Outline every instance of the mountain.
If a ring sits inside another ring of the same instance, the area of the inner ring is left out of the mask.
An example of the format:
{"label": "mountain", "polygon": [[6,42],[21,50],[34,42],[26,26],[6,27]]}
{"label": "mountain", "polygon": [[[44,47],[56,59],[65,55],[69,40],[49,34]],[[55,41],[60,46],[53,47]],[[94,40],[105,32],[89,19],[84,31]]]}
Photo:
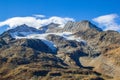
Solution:
{"label": "mountain", "polygon": [[44,33],[47,32],[51,32],[57,29],[59,29],[58,25],[59,27],[60,25],[59,24],[51,23],[45,26],[40,27],[39,29],[43,31]]}
{"label": "mountain", "polygon": [[104,31],[93,24],[91,22],[84,20],[85,21],[77,22],[68,22],[63,28],[59,28],[59,24],[52,23],[48,25],[44,26],[43,26],[39,29],[34,28],[26,25],[25,24],[14,28],[4,32],[4,33],[0,35],[0,80],[31,80],[56,80],[54,79],[61,80],[71,80],[69,79],[78,80],[119,80],[120,78],[119,74],[120,72],[120,61],[119,63],[120,58],[119,54],[120,48],[120,33],[115,31]]}
{"label": "mountain", "polygon": [[13,29],[8,30],[7,32],[13,37],[18,37],[16,36],[22,37],[32,34],[39,34],[43,33],[43,32],[35,28],[27,26],[28,25],[23,24],[23,25],[17,27]]}
{"label": "mountain", "polygon": [[103,30],[99,28],[90,22],[86,20],[79,22],[75,22],[69,21],[65,26],[63,30],[64,31],[76,33],[75,32],[83,31],[84,32],[87,30],[91,30],[89,29],[100,31],[101,31]]}

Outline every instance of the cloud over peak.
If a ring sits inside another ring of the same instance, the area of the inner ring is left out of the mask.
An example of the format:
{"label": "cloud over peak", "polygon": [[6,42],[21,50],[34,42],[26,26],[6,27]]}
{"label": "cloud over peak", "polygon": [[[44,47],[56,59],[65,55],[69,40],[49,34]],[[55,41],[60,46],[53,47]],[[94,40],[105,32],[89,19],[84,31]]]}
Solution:
{"label": "cloud over peak", "polygon": [[109,14],[107,15],[100,16],[98,17],[93,19],[93,21],[97,22],[101,27],[102,29],[107,30],[111,30],[120,31],[120,23],[119,25],[116,21],[116,19],[120,17],[116,14]]}
{"label": "cloud over peak", "polygon": [[74,19],[72,18],[65,18],[54,16],[53,16],[49,18],[45,18],[45,16],[43,15],[35,15],[32,17],[33,16],[23,17],[16,17],[10,18],[4,21],[0,22],[0,27],[5,26],[3,25],[7,25],[10,27],[8,28],[13,28],[17,26],[25,24],[32,27],[36,28],[40,28],[42,26],[49,25],[47,24],[53,23],[60,24],[59,28],[60,27],[62,27],[69,21],[74,21]]}

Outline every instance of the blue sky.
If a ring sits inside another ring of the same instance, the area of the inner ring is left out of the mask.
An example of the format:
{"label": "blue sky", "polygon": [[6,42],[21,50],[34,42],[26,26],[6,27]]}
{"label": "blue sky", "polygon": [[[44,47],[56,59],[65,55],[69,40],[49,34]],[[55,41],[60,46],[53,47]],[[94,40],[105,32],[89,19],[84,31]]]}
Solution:
{"label": "blue sky", "polygon": [[[37,14],[41,14],[46,16],[47,17],[55,16],[64,17],[69,17],[73,18],[77,21],[82,20],[88,20],[92,21],[92,19],[103,15],[114,14],[120,15],[120,0],[0,0],[0,22],[5,20],[9,18],[15,17],[19,17],[20,15],[20,17],[31,16]],[[118,20],[117,22],[119,22]]]}
{"label": "blue sky", "polygon": [[30,16],[34,14],[41,14],[49,16],[57,16],[66,17],[70,17],[74,18],[78,20],[86,19],[90,20],[95,17],[107,14],[115,13],[120,14],[120,0],[0,0],[0,20],[4,20],[11,17],[20,16]]}

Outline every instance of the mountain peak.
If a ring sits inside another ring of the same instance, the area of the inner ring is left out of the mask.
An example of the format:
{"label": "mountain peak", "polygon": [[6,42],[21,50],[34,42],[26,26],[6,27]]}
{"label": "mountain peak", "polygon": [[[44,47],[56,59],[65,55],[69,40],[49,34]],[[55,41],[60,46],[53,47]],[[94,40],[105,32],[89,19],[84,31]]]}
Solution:
{"label": "mountain peak", "polygon": [[61,24],[51,23],[50,24],[43,26],[38,29],[42,30],[45,34],[46,31],[48,33],[55,32],[55,30],[61,28],[59,27],[60,25]]}
{"label": "mountain peak", "polygon": [[21,25],[20,25],[14,28],[9,30],[10,31],[16,31],[20,30],[18,31],[23,32],[25,29],[27,31],[31,29],[33,30],[34,29],[35,31],[35,28],[29,26],[25,24]]}
{"label": "mountain peak", "polygon": [[89,21],[88,20],[84,20],[80,22],[75,22],[69,21],[65,26],[63,30],[64,31],[76,32],[90,30],[88,29],[93,29],[100,32],[101,31],[103,30],[99,28],[93,24]]}
{"label": "mountain peak", "polygon": [[43,33],[41,31],[35,28],[28,26],[26,24],[22,24],[24,25],[21,25],[7,31],[7,32],[11,34],[11,36],[15,38],[17,36],[23,37],[31,34],[38,34]]}

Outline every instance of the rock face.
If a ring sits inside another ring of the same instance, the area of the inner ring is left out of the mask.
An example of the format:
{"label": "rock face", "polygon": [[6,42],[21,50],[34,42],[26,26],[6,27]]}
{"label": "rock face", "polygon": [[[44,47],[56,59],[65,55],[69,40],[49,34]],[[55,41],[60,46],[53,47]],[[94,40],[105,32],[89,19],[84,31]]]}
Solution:
{"label": "rock face", "polygon": [[86,20],[85,21],[77,22],[71,22],[71,21],[66,24],[63,30],[63,31],[72,32],[74,33],[77,32],[81,31],[84,32],[91,29],[94,30],[101,31],[103,30],[97,27],[93,24],[90,22]]}
{"label": "rock face", "polygon": [[[34,79],[41,80],[68,80],[72,79],[77,80],[86,80],[84,79],[91,80],[108,80],[110,79],[115,80],[119,80],[120,78],[119,74],[120,72],[120,41],[120,33],[115,31],[103,31],[90,22],[88,21],[82,21],[80,22],[69,22],[63,27],[65,28],[58,28],[59,24],[56,24],[52,23],[46,26],[41,27],[40,29],[36,29],[28,26],[26,25],[22,25],[15,28],[7,31],[0,35],[0,80],[36,80]],[[55,51],[50,47],[51,45],[55,47]],[[63,32],[69,32],[69,36],[68,34],[63,34]]]}
{"label": "rock face", "polygon": [[[98,52],[101,53],[96,57],[93,56],[89,57],[88,56],[82,57],[80,58],[81,64],[85,66],[93,66],[95,71],[97,71],[103,74],[116,77],[120,77],[117,73],[120,73],[119,67],[116,63],[120,64],[119,63],[119,62],[120,61],[115,59],[120,59],[120,58],[117,53],[119,53],[119,51],[120,43],[119,45],[120,39],[120,34],[118,32],[114,31],[110,31],[96,32],[91,32],[90,34],[88,30],[87,32],[83,33],[84,32],[79,32],[75,34],[79,36],[80,36],[87,41],[90,46]],[[108,53],[112,53],[115,55],[110,56],[110,54]],[[109,57],[106,56],[108,56],[109,54]],[[117,57],[114,57],[115,56]]]}
{"label": "rock face", "polygon": [[59,26],[58,28],[59,24],[51,23],[47,25],[40,28],[40,30],[42,30],[45,34],[45,32],[49,33],[50,32],[54,32],[59,29]]}

